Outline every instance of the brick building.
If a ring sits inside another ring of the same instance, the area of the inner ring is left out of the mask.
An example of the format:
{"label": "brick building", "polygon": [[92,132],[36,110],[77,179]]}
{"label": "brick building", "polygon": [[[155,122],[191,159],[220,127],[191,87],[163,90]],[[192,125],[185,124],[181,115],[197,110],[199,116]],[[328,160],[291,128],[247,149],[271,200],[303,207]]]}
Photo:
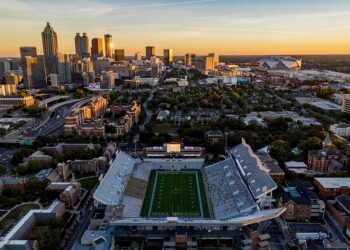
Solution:
{"label": "brick building", "polygon": [[322,199],[336,199],[334,198],[343,194],[348,195],[350,195],[350,177],[338,177],[330,178],[326,177],[322,178],[323,177],[319,178],[314,178],[314,184],[318,192],[319,197]]}
{"label": "brick building", "polygon": [[344,171],[345,166],[349,163],[349,158],[345,155],[339,150],[335,148],[331,147],[326,147],[320,150],[310,150],[308,154],[308,168],[318,172],[322,172],[333,173],[341,171]]}

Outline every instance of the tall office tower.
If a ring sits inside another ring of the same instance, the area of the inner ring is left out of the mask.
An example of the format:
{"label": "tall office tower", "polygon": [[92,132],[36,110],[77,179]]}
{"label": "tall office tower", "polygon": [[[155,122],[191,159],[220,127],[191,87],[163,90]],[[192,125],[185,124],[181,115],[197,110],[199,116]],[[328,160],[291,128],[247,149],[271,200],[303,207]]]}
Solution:
{"label": "tall office tower", "polygon": [[146,60],[150,60],[152,56],[155,56],[155,47],[151,46],[147,46],[146,49]]}
{"label": "tall office tower", "polygon": [[103,43],[102,38],[94,38],[92,39],[91,54],[92,58],[95,59],[98,57],[102,57],[103,55]]}
{"label": "tall office tower", "polygon": [[109,58],[112,58],[113,48],[112,39],[112,35],[108,34],[106,34],[104,35],[105,41],[105,56]]}
{"label": "tall office tower", "polygon": [[164,63],[166,66],[170,66],[173,62],[173,50],[171,49],[164,49],[163,54],[163,59]]}
{"label": "tall office tower", "polygon": [[[57,82],[58,84],[67,83],[71,83],[72,62],[72,56],[65,54],[59,54],[58,59],[58,68],[59,70]],[[51,81],[52,83],[52,78]]]}
{"label": "tall office tower", "polygon": [[96,59],[98,60],[94,60],[93,63],[95,72],[99,74],[100,73],[103,71],[107,71],[111,64],[111,59],[103,57],[99,58]]}
{"label": "tall office tower", "polygon": [[80,34],[81,33],[76,33],[75,40],[75,54],[79,56],[80,56],[82,52],[81,43],[81,38],[82,38]]}
{"label": "tall office tower", "polygon": [[151,77],[154,78],[158,78],[160,73],[160,59],[154,56],[153,57],[152,56],[150,60],[151,62]]}
{"label": "tall office tower", "polygon": [[26,56],[37,57],[37,51],[36,47],[20,47],[20,53],[21,59],[25,59]]}
{"label": "tall office tower", "polygon": [[115,49],[114,53],[115,61],[124,61],[125,59],[125,54],[124,49]]}
{"label": "tall office tower", "polygon": [[217,54],[213,53],[209,53],[209,55],[208,56],[213,58],[213,61],[214,65],[213,65],[215,69],[218,65],[219,63],[219,56]]}
{"label": "tall office tower", "polygon": [[47,24],[47,25],[42,33],[42,40],[44,56],[48,57],[52,56],[56,56],[58,53],[58,48],[57,35],[56,33],[50,25],[48,21]]}
{"label": "tall office tower", "polygon": [[76,33],[75,40],[75,45],[76,55],[80,56],[81,57],[89,57],[90,55],[89,50],[90,46],[89,43],[89,39],[86,33],[83,33],[82,37],[80,34],[81,33]]}
{"label": "tall office tower", "polygon": [[89,49],[90,47],[90,43],[89,38],[86,33],[83,33],[83,36],[81,38],[81,55],[84,57],[89,57],[90,55]]}
{"label": "tall office tower", "polygon": [[196,57],[196,54],[189,53],[185,55],[185,63],[186,67],[188,67],[192,66],[195,61]]}
{"label": "tall office tower", "polygon": [[140,52],[136,52],[138,53],[135,53],[135,55],[134,59],[137,61],[141,61],[142,60],[142,56]]}
{"label": "tall office tower", "polygon": [[23,78],[24,84],[27,89],[36,88],[38,88],[46,86],[46,72],[45,57],[43,56],[32,57],[30,56],[25,56],[22,67],[23,71]]}
{"label": "tall office tower", "polygon": [[12,61],[11,59],[5,59],[4,61],[0,61],[0,81],[4,79],[8,72],[11,72],[9,71],[13,70]]}

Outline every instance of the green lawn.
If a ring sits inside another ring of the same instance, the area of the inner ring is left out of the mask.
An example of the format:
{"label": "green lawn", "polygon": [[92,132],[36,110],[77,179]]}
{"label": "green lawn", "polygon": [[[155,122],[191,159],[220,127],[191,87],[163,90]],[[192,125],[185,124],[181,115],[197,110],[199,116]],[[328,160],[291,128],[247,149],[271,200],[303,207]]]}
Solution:
{"label": "green lawn", "polygon": [[202,179],[200,171],[183,171],[179,172],[157,171],[153,171],[151,174],[141,215],[143,216],[158,217],[172,216],[189,217],[208,217],[208,210],[206,198],[202,183]]}
{"label": "green lawn", "polygon": [[93,188],[97,185],[98,181],[98,178],[96,176],[92,176],[92,177],[83,178],[79,180],[79,179],[76,181],[81,183],[81,187],[89,190]]}
{"label": "green lawn", "polygon": [[14,209],[1,221],[0,222],[0,234],[1,234],[14,224],[19,218],[22,213],[24,214],[28,212],[29,210],[34,209],[38,209],[39,207],[38,205],[34,204],[24,204]]}

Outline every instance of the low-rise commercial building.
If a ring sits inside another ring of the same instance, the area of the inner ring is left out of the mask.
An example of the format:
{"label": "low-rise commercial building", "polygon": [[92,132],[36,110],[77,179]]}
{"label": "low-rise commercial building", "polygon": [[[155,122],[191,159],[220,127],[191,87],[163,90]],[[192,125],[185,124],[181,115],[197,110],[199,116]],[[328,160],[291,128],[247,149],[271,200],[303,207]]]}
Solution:
{"label": "low-rise commercial building", "polygon": [[320,177],[314,179],[314,184],[318,192],[319,197],[323,199],[335,199],[335,197],[345,194],[346,195],[350,195],[350,178],[348,177]]}

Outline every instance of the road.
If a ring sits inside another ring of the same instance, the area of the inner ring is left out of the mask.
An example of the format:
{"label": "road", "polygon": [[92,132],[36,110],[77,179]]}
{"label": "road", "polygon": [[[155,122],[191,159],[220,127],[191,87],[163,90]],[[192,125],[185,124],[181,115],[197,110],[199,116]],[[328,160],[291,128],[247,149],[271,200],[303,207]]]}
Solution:
{"label": "road", "polygon": [[134,144],[138,143],[139,139],[140,133],[141,132],[145,130],[145,126],[149,123],[152,117],[153,113],[153,111],[148,109],[148,103],[154,98],[154,94],[164,82],[166,78],[166,72],[163,72],[161,78],[160,76],[158,86],[152,89],[150,94],[146,101],[143,104],[144,109],[145,107],[145,111],[147,116],[145,120],[140,126],[140,128],[138,132],[133,138],[133,140],[132,140]]}

